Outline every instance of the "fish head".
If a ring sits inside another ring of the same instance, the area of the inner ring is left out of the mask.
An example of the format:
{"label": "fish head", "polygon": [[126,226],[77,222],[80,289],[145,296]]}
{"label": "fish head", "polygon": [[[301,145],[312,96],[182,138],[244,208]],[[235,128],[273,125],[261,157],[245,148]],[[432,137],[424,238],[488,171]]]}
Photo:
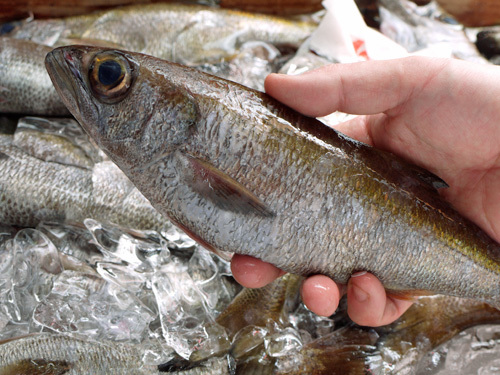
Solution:
{"label": "fish head", "polygon": [[89,135],[97,142],[98,146],[118,164],[122,170],[130,169],[142,164],[146,164],[160,154],[166,156],[174,151],[187,140],[196,122],[197,111],[185,88],[176,84],[165,75],[157,74],[158,65],[166,63],[149,56],[118,50],[87,46],[69,46],[55,49],[46,56],[46,67],[56,89],[67,107]]}

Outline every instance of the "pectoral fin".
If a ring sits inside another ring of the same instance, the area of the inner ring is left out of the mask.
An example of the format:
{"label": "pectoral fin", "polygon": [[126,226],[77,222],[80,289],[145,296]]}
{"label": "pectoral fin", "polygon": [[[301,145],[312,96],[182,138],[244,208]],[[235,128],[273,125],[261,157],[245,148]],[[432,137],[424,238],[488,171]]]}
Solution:
{"label": "pectoral fin", "polygon": [[65,361],[56,361],[40,359],[25,359],[14,363],[0,368],[0,375],[62,375],[68,372],[71,368],[71,364]]}
{"label": "pectoral fin", "polygon": [[187,161],[188,170],[186,174],[187,181],[195,191],[213,202],[219,207],[225,210],[242,213],[253,213],[262,216],[274,216],[273,212],[265,203],[249,190],[231,177],[219,170],[208,162],[192,156],[183,154],[183,158]]}

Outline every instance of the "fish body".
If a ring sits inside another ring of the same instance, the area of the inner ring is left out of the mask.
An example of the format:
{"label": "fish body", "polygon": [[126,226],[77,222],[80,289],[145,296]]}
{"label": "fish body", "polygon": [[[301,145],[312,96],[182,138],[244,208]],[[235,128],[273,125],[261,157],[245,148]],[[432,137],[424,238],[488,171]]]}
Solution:
{"label": "fish body", "polygon": [[51,82],[43,63],[46,55],[53,48],[28,41],[14,39],[6,37],[0,37],[0,113],[16,113],[53,116],[62,116],[70,114],[60,99]]}
{"label": "fish body", "polygon": [[28,38],[35,41],[56,46],[67,44],[75,44],[75,40],[139,52],[190,65],[209,63],[217,63],[236,54],[241,45],[249,41],[257,40],[279,45],[298,46],[307,38],[317,25],[313,22],[295,21],[283,18],[222,9],[200,5],[170,4],[148,4],[117,8],[83,16],[71,17],[59,20],[44,20],[27,22],[8,35],[17,38]]}
{"label": "fish body", "polygon": [[[158,230],[167,230],[170,226],[169,222],[160,215],[114,164],[109,161],[94,162],[84,149],[70,142],[69,138],[53,133],[44,133],[34,128],[19,128],[13,136],[0,136],[0,223],[20,226],[37,226],[41,221],[62,222],[82,222],[86,218],[93,218],[100,221],[111,222],[128,228]],[[78,129],[73,120],[66,120],[73,123],[75,133]],[[86,148],[92,149],[89,143]]]}
{"label": "fish body", "polygon": [[500,246],[475,225],[461,216],[439,197],[436,189],[447,185],[439,178],[388,153],[380,151],[346,137],[316,120],[301,115],[264,94],[183,66],[140,54],[82,46],[58,48],[48,55],[46,65],[58,91],[71,112],[104,152],[119,166],[156,208],[207,248],[250,255],[271,263],[286,271],[302,275],[325,274],[344,284],[352,273],[361,269],[373,272],[388,290],[404,293],[439,293],[479,299],[498,306],[500,299]]}
{"label": "fish body", "polygon": [[0,341],[0,374],[5,375],[25,374],[40,375],[66,375],[89,374],[109,375],[116,374],[144,375],[159,374],[157,366],[147,366],[142,361],[140,352],[135,346],[110,342],[99,342],[91,340],[84,340],[70,336],[46,334],[42,333]]}

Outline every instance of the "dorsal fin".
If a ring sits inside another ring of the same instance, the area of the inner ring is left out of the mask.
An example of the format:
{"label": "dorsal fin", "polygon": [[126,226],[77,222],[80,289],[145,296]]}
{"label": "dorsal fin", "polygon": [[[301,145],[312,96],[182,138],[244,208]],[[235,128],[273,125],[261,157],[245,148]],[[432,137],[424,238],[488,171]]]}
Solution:
{"label": "dorsal fin", "polygon": [[274,214],[266,204],[248,189],[228,175],[218,169],[208,162],[199,158],[185,154],[181,154],[184,161],[187,161],[186,165],[189,169],[186,174],[186,182],[198,193],[211,201],[221,208],[225,210],[242,213],[248,213],[252,212],[261,216],[274,216]]}

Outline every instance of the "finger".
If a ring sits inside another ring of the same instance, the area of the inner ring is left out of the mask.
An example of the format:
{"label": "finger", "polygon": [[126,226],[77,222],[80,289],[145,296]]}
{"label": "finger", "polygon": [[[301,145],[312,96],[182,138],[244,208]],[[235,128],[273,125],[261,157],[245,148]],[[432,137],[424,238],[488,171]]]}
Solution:
{"label": "finger", "polygon": [[333,280],[326,276],[322,275],[315,275],[307,278],[303,283],[301,289],[302,300],[309,310],[320,316],[330,316],[335,312],[338,306],[341,293],[339,287]]}
{"label": "finger", "polygon": [[[396,107],[405,102],[410,95],[427,81],[438,68],[443,65],[444,61],[436,59],[429,59],[423,60],[419,56],[400,59],[381,61],[371,61],[348,64],[332,64],[300,75],[292,76],[277,74],[272,74],[267,77],[265,83],[266,92],[277,99],[304,114],[316,117],[326,115],[335,111],[340,111],[353,114],[373,114],[385,112]],[[425,61],[426,71],[421,68]]]}
{"label": "finger", "polygon": [[285,272],[270,264],[249,256],[236,254],[232,257],[231,264],[231,269],[234,277],[238,283],[247,288],[259,288],[264,286],[275,280],[277,278],[285,273]]}
{"label": "finger", "polygon": [[348,283],[347,291],[348,305],[348,314],[353,321],[360,325],[374,327],[390,324],[397,319],[411,306],[412,301],[402,300],[386,294],[384,287],[374,275],[364,272],[360,272],[352,275]]}

